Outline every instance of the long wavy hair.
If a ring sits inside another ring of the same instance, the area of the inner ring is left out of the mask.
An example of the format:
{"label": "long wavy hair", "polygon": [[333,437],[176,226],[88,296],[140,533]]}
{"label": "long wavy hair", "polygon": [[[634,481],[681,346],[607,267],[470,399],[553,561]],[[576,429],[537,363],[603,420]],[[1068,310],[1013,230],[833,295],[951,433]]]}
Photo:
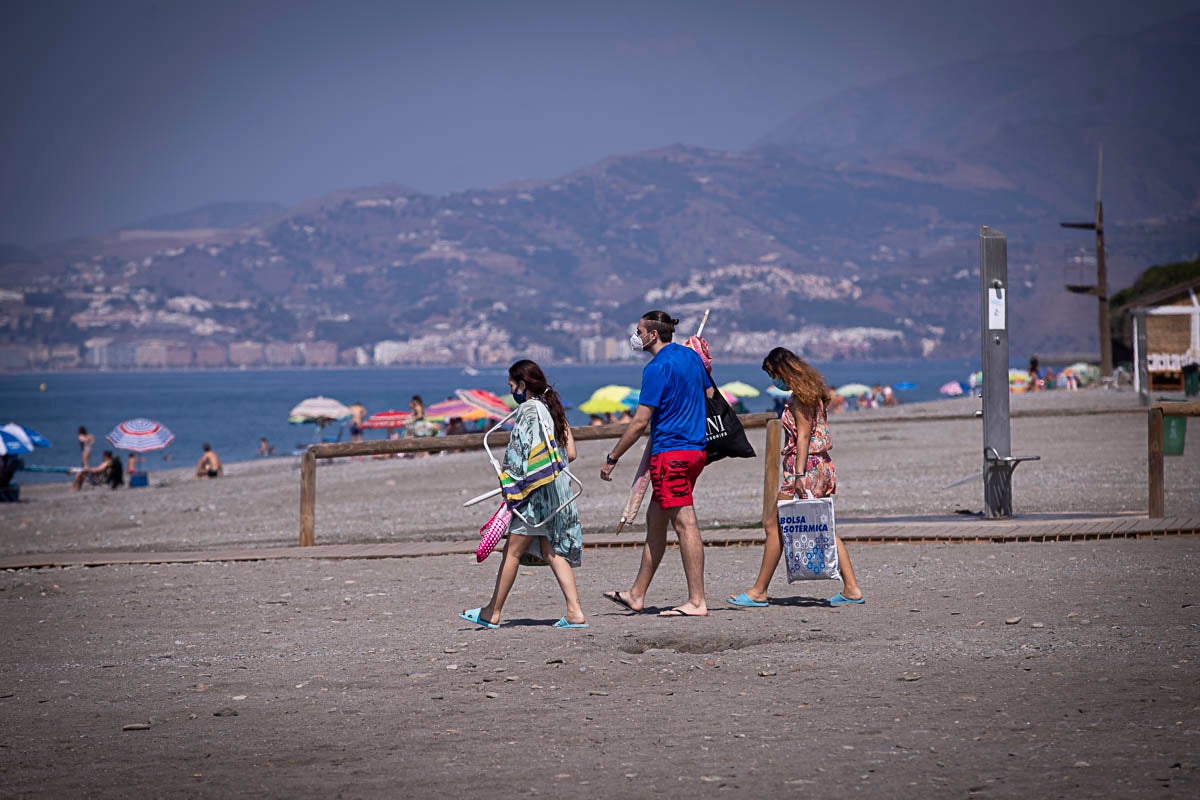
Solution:
{"label": "long wavy hair", "polygon": [[540,366],[532,360],[524,359],[516,362],[508,369],[508,377],[515,384],[525,383],[526,390],[530,397],[541,399],[550,411],[554,424],[555,437],[560,446],[564,443],[569,425],[564,407],[559,395],[549,384]]}
{"label": "long wavy hair", "polygon": [[832,397],[832,391],[819,371],[803,359],[788,349],[781,347],[776,347],[768,353],[761,367],[769,376],[783,380],[792,392],[794,401],[802,408],[808,409],[815,408],[818,403],[830,404]]}

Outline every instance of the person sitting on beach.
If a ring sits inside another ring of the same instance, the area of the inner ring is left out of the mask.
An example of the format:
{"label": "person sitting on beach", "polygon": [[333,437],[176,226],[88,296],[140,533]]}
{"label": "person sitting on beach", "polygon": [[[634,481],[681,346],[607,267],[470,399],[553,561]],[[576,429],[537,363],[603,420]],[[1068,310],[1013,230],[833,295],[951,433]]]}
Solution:
{"label": "person sitting on beach", "polygon": [[260,440],[258,451],[258,455],[264,457],[273,455],[274,451],[274,447],[270,445],[267,437],[263,436]]}
{"label": "person sitting on beach", "polygon": [[101,462],[94,467],[81,468],[76,471],[73,481],[72,491],[80,491],[85,483],[89,485],[109,485],[113,490],[124,484],[123,471],[120,461],[111,451],[105,450]]}
{"label": "person sitting on beach", "polygon": [[6,488],[10,486],[17,470],[22,467],[22,463],[17,455],[5,453],[0,456],[0,488]]}
{"label": "person sitting on beach", "polygon": [[467,430],[461,417],[454,416],[450,418],[444,431],[445,435],[463,435],[467,433]]}
{"label": "person sitting on beach", "polygon": [[219,457],[208,442],[203,444],[203,454],[197,463],[195,476],[197,479],[202,478],[215,478],[220,477],[223,473],[223,469],[221,461]]}
{"label": "person sitting on beach", "polygon": [[604,416],[597,414],[590,414],[588,426],[600,426],[605,424]]}
{"label": "person sitting on beach", "polygon": [[[762,367],[779,389],[792,392],[786,413],[782,416],[783,430],[781,484],[775,501],[762,518],[766,536],[760,570],[753,587],[727,600],[732,605],[744,608],[768,606],[768,588],[783,553],[783,540],[778,517],[778,501],[794,499],[804,490],[816,498],[835,495],[837,486],[836,470],[829,452],[832,448],[826,410],[831,400],[831,393],[824,379],[816,369],[786,348],[775,348],[765,358]],[[836,537],[839,567],[845,588],[828,601],[831,606],[865,603],[863,592],[859,586],[847,551],[841,537]],[[803,445],[804,458],[799,444]]]}
{"label": "person sitting on beach", "polygon": [[504,454],[501,484],[508,507],[519,511],[525,520],[513,513],[492,597],[485,606],[460,612],[461,618],[480,626],[492,629],[499,627],[502,609],[515,581],[523,555],[534,546],[556,578],[566,602],[566,613],[554,624],[555,628],[583,628],[588,626],[580,604],[573,568],[580,566],[582,553],[582,532],[577,508],[571,497],[570,480],[566,473],[566,463],[576,458],[576,447],[561,399],[547,381],[541,368],[532,360],[519,360],[510,367],[508,375],[509,388],[519,405],[509,442]]}

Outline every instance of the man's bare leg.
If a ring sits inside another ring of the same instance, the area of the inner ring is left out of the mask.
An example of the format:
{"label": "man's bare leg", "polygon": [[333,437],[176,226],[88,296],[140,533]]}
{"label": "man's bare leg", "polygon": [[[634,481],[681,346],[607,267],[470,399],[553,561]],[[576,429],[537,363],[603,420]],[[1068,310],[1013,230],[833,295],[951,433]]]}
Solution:
{"label": "man's bare leg", "polygon": [[693,506],[684,506],[666,511],[678,536],[682,561],[688,589],[688,602],[662,613],[671,616],[706,616],[708,612],[705,597],[703,572],[704,568],[704,550],[697,519]]}
{"label": "man's bare leg", "polygon": [[[644,607],[646,594],[653,578],[665,552],[668,515],[657,502],[652,501],[647,512],[647,531],[638,572],[632,587],[627,593],[615,593],[628,603],[629,608],[635,611],[641,611]],[[609,597],[614,593],[608,592]]]}

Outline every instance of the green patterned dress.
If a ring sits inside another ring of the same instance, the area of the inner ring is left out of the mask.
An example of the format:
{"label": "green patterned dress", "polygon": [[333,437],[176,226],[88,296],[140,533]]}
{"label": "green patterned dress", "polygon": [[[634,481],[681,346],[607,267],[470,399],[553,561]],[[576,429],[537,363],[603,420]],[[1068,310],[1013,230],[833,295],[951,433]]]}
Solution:
{"label": "green patterned dress", "polygon": [[[555,553],[566,559],[572,567],[580,567],[582,550],[582,532],[576,503],[570,502],[558,515],[550,516],[572,496],[570,481],[564,469],[553,480],[532,490],[524,501],[514,507],[529,520],[529,525],[514,514],[509,527],[509,533],[548,538]],[[535,398],[530,398],[520,405],[505,453],[503,467],[505,473],[514,482],[521,482],[530,470],[530,454],[547,439],[543,430],[554,431],[553,420],[545,404]],[[567,459],[552,439],[551,444],[565,466]]]}

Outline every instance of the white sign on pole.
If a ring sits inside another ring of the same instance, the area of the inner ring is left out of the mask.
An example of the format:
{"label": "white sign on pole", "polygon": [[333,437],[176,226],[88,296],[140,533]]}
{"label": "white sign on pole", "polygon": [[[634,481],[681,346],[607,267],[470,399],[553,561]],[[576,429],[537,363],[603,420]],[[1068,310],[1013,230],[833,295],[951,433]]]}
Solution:
{"label": "white sign on pole", "polygon": [[989,330],[1004,330],[1006,327],[1005,301],[1003,288],[996,288],[988,293],[988,326]]}

